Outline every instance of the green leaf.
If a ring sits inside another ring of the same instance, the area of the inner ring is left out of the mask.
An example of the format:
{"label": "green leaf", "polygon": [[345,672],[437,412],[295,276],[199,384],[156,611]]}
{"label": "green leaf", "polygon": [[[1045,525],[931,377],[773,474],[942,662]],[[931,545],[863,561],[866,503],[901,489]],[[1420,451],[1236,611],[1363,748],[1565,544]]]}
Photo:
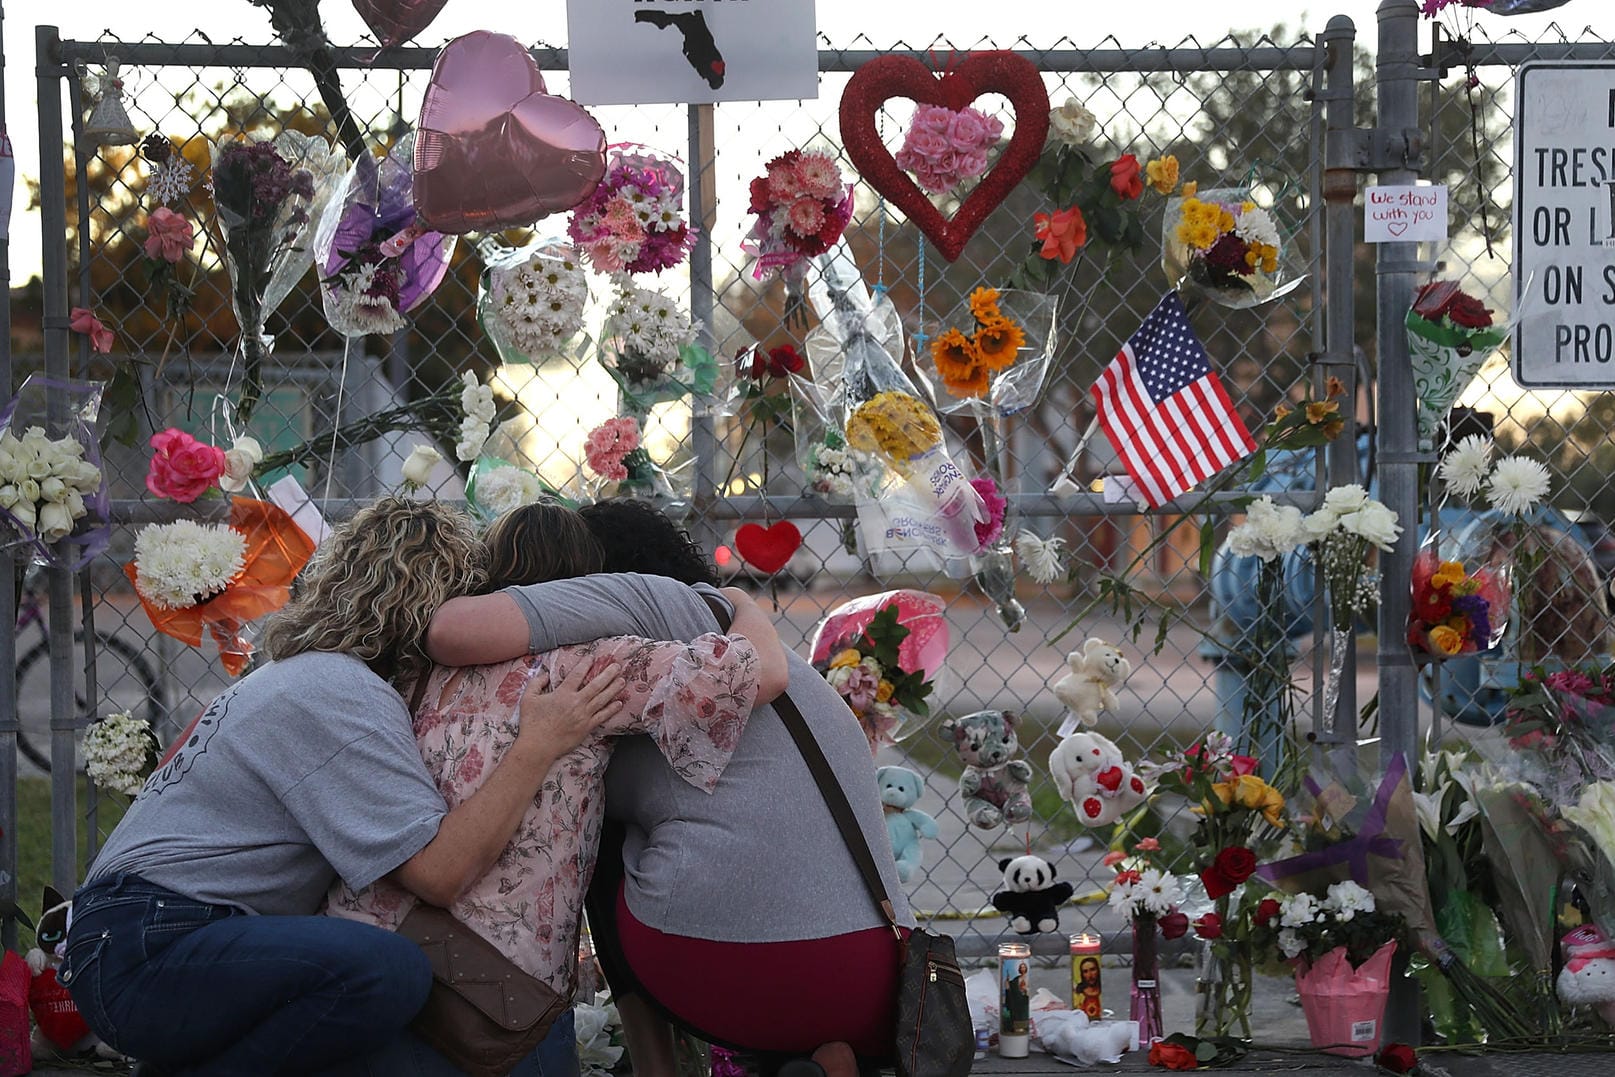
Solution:
{"label": "green leaf", "polygon": [[1257,449],[1250,459],[1245,480],[1246,484],[1253,485],[1260,480],[1265,473],[1267,461],[1267,450],[1265,446]]}
{"label": "green leaf", "polygon": [[1094,227],[1104,239],[1112,243],[1119,242],[1124,224],[1121,213],[1117,208],[1102,205],[1096,208],[1093,219]]}
{"label": "green leaf", "polygon": [[129,364],[119,364],[103,392],[102,411],[108,418],[102,436],[102,448],[113,441],[132,447],[138,442],[140,432],[139,419],[141,411],[142,394],[138,378]]}
{"label": "green leaf", "polygon": [[1199,555],[1198,568],[1200,575],[1209,579],[1216,548],[1216,520],[1208,513],[1200,528],[1199,537]]}

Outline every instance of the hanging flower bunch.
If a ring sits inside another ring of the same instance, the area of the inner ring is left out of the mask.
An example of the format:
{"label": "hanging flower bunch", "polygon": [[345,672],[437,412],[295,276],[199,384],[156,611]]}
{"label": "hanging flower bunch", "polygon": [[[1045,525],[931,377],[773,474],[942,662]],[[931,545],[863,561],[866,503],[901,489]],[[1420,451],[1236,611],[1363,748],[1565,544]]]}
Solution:
{"label": "hanging flower bunch", "polygon": [[1413,376],[1413,388],[1418,401],[1418,431],[1422,448],[1433,448],[1440,425],[1455,400],[1463,393],[1490,353],[1506,339],[1507,326],[1496,324],[1495,313],[1453,281],[1433,281],[1420,289],[1404,320]]}
{"label": "hanging flower bunch", "polygon": [[653,154],[627,154],[616,151],[606,175],[592,193],[572,211],[567,233],[598,272],[609,274],[659,272],[679,265],[693,244],[694,235],[682,216],[683,174],[673,162]]}
{"label": "hanging flower bunch", "polygon": [[1320,508],[1303,519],[1313,558],[1322,566],[1334,629],[1344,632],[1352,631],[1359,617],[1376,606],[1378,577],[1368,566],[1369,550],[1390,551],[1402,529],[1396,513],[1369,495],[1361,485],[1349,484],[1329,489]]}
{"label": "hanging flower bunch", "polygon": [[101,469],[85,458],[85,447],[76,437],[49,438],[43,427],[27,427],[20,438],[8,428],[0,431],[0,507],[24,540],[54,543],[69,536],[88,512],[85,498],[99,491],[102,481]]}
{"label": "hanging flower bunch", "polygon": [[764,175],[751,180],[749,210],[758,217],[747,237],[748,248],[759,256],[752,275],[759,280],[774,272],[786,277],[799,276],[810,258],[825,253],[840,238],[851,218],[853,207],[853,190],[841,173],[832,152],[821,150],[792,150],[767,162]]}
{"label": "hanging flower bunch", "polygon": [[695,341],[699,325],[688,318],[670,296],[657,291],[635,287],[624,279],[609,310],[602,329],[606,352],[610,359],[605,365],[631,387],[648,387],[667,377],[680,360],[682,351]]}
{"label": "hanging flower bunch", "polygon": [[1258,950],[1283,960],[1316,959],[1338,947],[1344,947],[1353,968],[1361,965],[1387,943],[1399,938],[1405,926],[1401,916],[1379,911],[1374,893],[1353,881],[1346,880],[1330,885],[1322,896],[1304,892],[1264,901],[1257,911],[1253,941]]}
{"label": "hanging flower bunch", "polygon": [[459,439],[456,446],[456,455],[459,460],[469,462],[477,458],[491,433],[497,410],[491,386],[483,385],[473,372],[467,371],[462,376],[461,407],[464,417],[461,422]]}
{"label": "hanging flower bunch", "polygon": [[468,498],[488,517],[496,517],[521,506],[536,503],[547,494],[545,486],[538,476],[523,468],[505,464],[479,470],[475,477],[475,490],[468,492]]}
{"label": "hanging flower bunch", "polygon": [[135,719],[130,711],[109,714],[91,724],[85,733],[82,748],[86,774],[92,783],[99,788],[130,796],[138,794],[157,755],[158,743],[147,719]]}
{"label": "hanging flower bunch", "polygon": [[1015,538],[1014,549],[1031,579],[1037,583],[1047,585],[1068,574],[1063,560],[1066,549],[1066,541],[1060,537],[1044,538],[1029,530],[1022,529]]}
{"label": "hanging flower bunch", "polygon": [[189,434],[176,428],[168,428],[152,436],[149,443],[154,451],[149,463],[146,487],[156,497],[184,503],[194,502],[220,481],[227,468],[226,453],[214,446],[201,442]]}
{"label": "hanging flower bunch", "polygon": [[637,474],[653,466],[641,442],[641,434],[637,420],[631,417],[619,417],[607,420],[589,432],[585,445],[585,461],[587,468],[606,481],[632,481]]}
{"label": "hanging flower bunch", "polygon": [[559,242],[538,245],[522,261],[490,267],[486,278],[487,299],[485,322],[497,341],[501,335],[513,351],[526,359],[560,354],[566,342],[581,330],[588,295],[587,278],[575,249]]}
{"label": "hanging flower bunch", "polygon": [[246,551],[246,537],[225,524],[204,524],[189,520],[180,520],[169,524],[151,525],[142,529],[136,537],[134,562],[138,575],[136,586],[141,597],[156,608],[167,610],[197,605],[219,595],[240,573],[244,566]]}
{"label": "hanging flower bunch", "polygon": [[1187,272],[1194,282],[1216,290],[1253,291],[1277,272],[1281,241],[1276,224],[1269,213],[1251,201],[1227,202],[1197,198],[1197,184],[1186,185],[1174,219],[1170,221],[1172,239],[1187,249]]}
{"label": "hanging flower bunch", "polygon": [[810,490],[824,498],[845,501],[853,500],[860,492],[865,496],[871,496],[880,474],[880,463],[872,454],[849,447],[840,432],[826,429],[822,442],[809,450],[806,466],[806,476]]}
{"label": "hanging flower bunch", "polygon": [[1027,338],[1021,327],[1002,313],[999,304],[1000,295],[997,289],[981,287],[974,290],[969,297],[969,307],[976,329],[968,336],[958,328],[949,328],[931,343],[931,354],[944,386],[951,395],[963,398],[978,398],[986,395],[991,385],[991,375],[1012,367]]}
{"label": "hanging flower bunch", "polygon": [[1073,262],[1093,238],[1127,250],[1141,249],[1145,240],[1142,199],[1146,190],[1170,195],[1178,185],[1179,164],[1171,154],[1145,163],[1129,152],[1110,160],[1095,159],[1090,146],[1098,130],[1096,118],[1073,97],[1050,111],[1049,134],[1041,159],[1030,177],[1051,204],[1049,210],[1033,213],[1033,243],[1027,258],[1015,275],[1016,287],[1048,286],[1059,276],[1060,268]]}
{"label": "hanging flower bunch", "polygon": [[915,396],[900,390],[887,390],[876,394],[857,408],[847,423],[848,443],[862,451],[879,453],[899,468],[941,442],[941,425],[928,407]]}
{"label": "hanging flower bunch", "polygon": [[978,521],[973,525],[980,548],[984,550],[993,545],[1003,534],[1008,503],[995,480],[989,476],[982,476],[970,480],[970,484],[980,497],[986,516],[985,520]]}
{"label": "hanging flower bunch", "polygon": [[1408,631],[1408,644],[1431,654],[1449,657],[1488,649],[1496,644],[1505,627],[1511,592],[1507,579],[1484,566],[1469,572],[1460,560],[1440,561],[1437,549],[1425,548],[1416,555],[1412,570],[1412,609]]}
{"label": "hanging flower bunch", "polygon": [[115,333],[102,323],[91,309],[80,307],[71,308],[69,327],[71,331],[87,337],[90,341],[92,349],[99,354],[109,354],[115,342]]}
{"label": "hanging flower bunch", "polygon": [[956,110],[944,106],[923,104],[917,107],[901,148],[894,158],[898,167],[913,174],[919,185],[928,192],[942,194],[979,177],[987,170],[989,151],[1003,135],[1004,126],[997,118],[972,107]]}
{"label": "hanging flower bunch", "polygon": [[831,646],[828,661],[818,667],[828,683],[843,697],[868,736],[872,750],[892,742],[892,737],[907,713],[924,717],[930,712],[926,701],[933,687],[923,670],[905,671],[900,663],[899,649],[911,630],[900,622],[900,605],[894,601],[881,608],[858,636]]}

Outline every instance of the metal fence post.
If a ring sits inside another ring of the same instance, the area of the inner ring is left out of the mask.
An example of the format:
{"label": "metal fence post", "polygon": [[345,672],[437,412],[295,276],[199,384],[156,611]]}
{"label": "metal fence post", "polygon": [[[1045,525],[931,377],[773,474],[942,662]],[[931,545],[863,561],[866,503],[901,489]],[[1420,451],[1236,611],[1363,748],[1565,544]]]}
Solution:
{"label": "metal fence post", "polygon": [[[66,175],[61,153],[63,126],[60,83],[65,71],[61,63],[59,31],[53,26],[36,27],[36,47],[40,160],[43,310],[42,329],[45,371],[54,378],[68,377],[68,312],[66,248],[59,238],[66,234]],[[54,565],[48,572],[49,606],[49,649],[51,678],[52,852],[52,883],[65,894],[76,888],[78,874],[75,745],[76,708],[72,661],[72,574]]]}
{"label": "metal fence post", "polygon": [[[1357,392],[1354,329],[1355,202],[1358,184],[1353,151],[1355,128],[1354,105],[1354,65],[1355,25],[1348,16],[1332,17],[1319,40],[1327,55],[1324,106],[1326,123],[1322,193],[1325,222],[1324,285],[1325,320],[1322,365],[1326,373],[1339,379],[1345,388],[1341,408],[1344,432],[1329,445],[1327,464],[1327,480],[1330,486],[1359,482],[1356,411]],[[1337,773],[1355,774],[1357,763],[1355,745],[1358,708],[1355,677],[1343,677],[1338,706],[1319,738]],[[1350,641],[1345,669],[1355,671],[1357,658],[1354,636]]]}
{"label": "metal fence post", "polygon": [[[715,310],[712,231],[717,216],[715,126],[715,105],[709,103],[688,105],[689,197],[691,224],[697,238],[690,255],[690,317],[701,325],[700,341],[715,354],[718,343],[712,322]],[[717,466],[717,443],[714,420],[696,402],[691,415],[691,446],[694,459],[693,508],[688,525],[695,540],[707,549],[714,549],[723,536],[712,524],[711,505],[729,492],[717,489],[713,479]]]}

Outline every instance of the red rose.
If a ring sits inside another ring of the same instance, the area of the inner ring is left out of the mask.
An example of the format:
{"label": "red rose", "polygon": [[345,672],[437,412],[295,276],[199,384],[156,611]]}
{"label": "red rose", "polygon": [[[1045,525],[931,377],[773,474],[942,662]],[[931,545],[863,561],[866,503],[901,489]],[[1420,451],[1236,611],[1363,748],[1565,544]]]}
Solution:
{"label": "red rose", "polygon": [[1257,858],[1251,850],[1242,846],[1229,846],[1218,852],[1213,862],[1213,868],[1236,886],[1247,880],[1255,871],[1257,864]]}
{"label": "red rose", "polygon": [[1209,940],[1216,939],[1223,935],[1223,924],[1222,919],[1215,911],[1205,914],[1193,922],[1194,929],[1198,937]]}
{"label": "red rose", "polygon": [[792,345],[786,344],[768,350],[768,368],[771,375],[778,377],[803,371],[806,367],[805,360]]}
{"label": "red rose", "polygon": [[1282,907],[1278,901],[1271,898],[1267,898],[1260,901],[1256,908],[1253,919],[1256,924],[1269,924],[1281,914]]}
{"label": "red rose", "polygon": [[151,436],[150,445],[155,450],[150,462],[146,485],[150,492],[160,498],[169,498],[182,503],[193,502],[215,484],[226,468],[225,453],[216,447],[199,442],[190,435],[176,428],[170,428]]}
{"label": "red rose", "polygon": [[1139,162],[1133,154],[1125,154],[1110,164],[1110,186],[1120,198],[1126,200],[1137,199],[1142,195],[1143,187]]}
{"label": "red rose", "polygon": [[1492,324],[1492,311],[1485,307],[1479,300],[1460,292],[1448,303],[1445,313],[1449,320],[1458,326],[1475,329],[1489,328]]}
{"label": "red rose", "polygon": [[1231,775],[1236,777],[1243,775],[1256,774],[1259,767],[1259,760],[1255,757],[1235,754],[1230,757],[1229,763]]}
{"label": "red rose", "polygon": [[1412,1072],[1417,1066],[1417,1057],[1413,1048],[1403,1043],[1392,1043],[1384,1046],[1375,1058],[1376,1064],[1384,1069],[1400,1074]]}
{"label": "red rose", "polygon": [[1214,899],[1226,896],[1238,885],[1230,880],[1213,865],[1201,870],[1200,876],[1208,897]]}
{"label": "red rose", "polygon": [[1152,1045],[1149,1052],[1148,1060],[1150,1065],[1177,1071],[1185,1071],[1198,1069],[1198,1061],[1193,1051],[1180,1045],[1161,1041]]}
{"label": "red rose", "polygon": [[1167,939],[1172,940],[1180,938],[1187,933],[1190,923],[1186,914],[1175,910],[1159,917],[1158,923],[1162,936]]}
{"label": "red rose", "polygon": [[750,196],[749,207],[750,212],[757,214],[763,213],[771,207],[771,203],[769,183],[766,177],[758,177],[751,181],[749,191]]}

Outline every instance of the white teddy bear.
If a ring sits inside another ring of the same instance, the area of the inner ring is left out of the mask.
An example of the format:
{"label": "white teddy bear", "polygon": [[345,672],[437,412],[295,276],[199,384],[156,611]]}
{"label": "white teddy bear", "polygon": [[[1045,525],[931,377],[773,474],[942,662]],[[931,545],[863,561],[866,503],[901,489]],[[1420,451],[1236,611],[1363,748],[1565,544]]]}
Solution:
{"label": "white teddy bear", "polygon": [[1091,727],[1097,724],[1099,713],[1104,710],[1114,711],[1119,707],[1115,689],[1121,686],[1131,673],[1131,665],[1118,648],[1098,638],[1088,638],[1080,651],[1072,651],[1067,658],[1070,671],[1052,686],[1054,694],[1075,716],[1066,720],[1058,730],[1062,736],[1075,730],[1079,724]]}
{"label": "white teddy bear", "polygon": [[1094,733],[1078,732],[1064,738],[1050,754],[1049,767],[1058,794],[1073,805],[1080,823],[1088,827],[1107,826],[1117,821],[1121,816],[1142,804],[1147,794],[1147,785],[1124,759],[1120,749],[1105,737]]}
{"label": "white teddy bear", "polygon": [[1615,948],[1596,926],[1584,925],[1567,933],[1561,941],[1565,964],[1556,981],[1557,992],[1561,1000],[1570,1005],[1589,1005],[1608,1023],[1615,1024]]}

